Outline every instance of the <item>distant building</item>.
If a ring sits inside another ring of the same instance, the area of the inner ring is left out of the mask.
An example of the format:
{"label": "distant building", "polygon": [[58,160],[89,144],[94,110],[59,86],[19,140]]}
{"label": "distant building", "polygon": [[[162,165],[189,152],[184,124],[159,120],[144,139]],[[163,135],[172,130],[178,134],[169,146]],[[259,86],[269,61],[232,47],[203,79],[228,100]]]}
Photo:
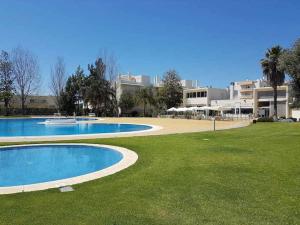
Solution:
{"label": "distant building", "polygon": [[184,89],[183,94],[183,104],[185,107],[200,106],[198,107],[205,106],[210,106],[211,101],[216,99],[220,100],[229,98],[229,94],[227,89],[214,88],[206,87],[202,87],[200,88]]}
{"label": "distant building", "polygon": [[[271,117],[274,113],[274,107],[273,88],[267,85],[267,82],[263,80],[245,80],[247,81],[234,82],[230,84],[229,91],[229,99],[223,100],[215,99],[211,101],[210,106],[220,106],[226,108],[231,109],[234,114],[252,114],[257,117]],[[289,85],[278,86],[278,93],[277,106],[278,116],[282,116],[289,117]]]}
{"label": "distant building", "polygon": [[[25,105],[25,112],[26,114],[37,115],[52,115],[57,111],[55,101],[55,97],[51,96],[29,96],[26,98]],[[14,96],[11,101],[10,104],[10,113],[15,114],[21,114],[23,113],[21,107],[21,101],[20,96]],[[0,101],[0,114],[4,114],[6,111],[5,112],[4,102]]]}
{"label": "distant building", "polygon": [[[232,82],[227,89],[222,89],[205,87],[199,88],[185,89],[183,93],[183,106],[187,107],[196,106],[203,106],[222,107],[226,111],[233,114],[252,114],[257,117],[271,117],[274,113],[274,107],[273,88],[269,86],[266,81],[262,80],[245,80],[247,81]],[[287,84],[278,87],[277,112],[278,116],[289,117],[289,86]]]}
{"label": "distant building", "polygon": [[199,87],[198,85],[198,81],[196,80],[181,80],[182,87],[185,89],[197,88]]}
{"label": "distant building", "polygon": [[132,75],[128,74],[126,75],[120,75],[117,77],[116,84],[116,97],[117,101],[119,101],[122,94],[122,93],[126,92],[134,94],[138,89],[151,86],[151,80],[149,76],[143,75]]}
{"label": "distant building", "polygon": [[[200,86],[197,85],[199,85],[198,80],[182,80],[180,81],[183,88],[186,89],[196,88]],[[154,77],[153,82],[153,86],[156,87],[163,87],[163,81],[160,77],[160,75],[159,77],[158,75]]]}
{"label": "distant building", "polygon": [[[150,76],[144,75],[135,75],[128,74],[124,75],[120,75],[117,77],[116,84],[116,97],[119,102],[120,96],[121,98],[122,93],[127,92],[134,94],[136,90],[140,88],[152,86],[159,88],[163,87],[163,83],[162,79],[158,76],[154,76],[153,82],[151,82]],[[184,89],[195,88],[199,87],[198,86],[198,81],[196,80],[181,80],[181,83]]]}
{"label": "distant building", "polygon": [[[180,80],[183,87],[183,101],[182,105],[185,107],[200,106],[216,106],[224,108],[229,114],[252,114],[258,117],[271,117],[274,113],[273,89],[269,86],[265,80],[247,80],[235,82],[232,82],[228,88],[199,87],[199,84],[197,80]],[[116,83],[116,94],[118,102],[123,92],[129,92],[133,94],[140,88],[152,86],[159,88],[163,87],[163,81],[159,76],[155,76],[152,84],[149,76],[141,75],[133,75],[128,74],[126,75],[119,75]],[[286,84],[278,87],[278,97],[277,104],[278,116],[282,116],[289,117],[289,86]]]}
{"label": "distant building", "polygon": [[[54,96],[28,96],[26,99],[25,106],[26,104],[26,108],[37,109],[56,109],[55,98]],[[11,101],[10,106],[12,108],[17,109],[21,108],[21,100],[19,96],[14,96]],[[4,107],[4,102],[1,102],[0,100],[0,107]]]}
{"label": "distant building", "polygon": [[[164,84],[160,76],[155,76],[152,83],[150,76],[144,75],[138,75],[127,74],[123,75],[119,75],[116,80],[116,98],[119,103],[122,94],[125,93],[130,93],[134,95],[137,90],[143,88],[152,86],[156,88],[157,89],[162,88]],[[198,81],[192,80],[181,80],[181,83],[184,89],[191,88],[196,88],[198,85]],[[143,107],[139,106],[135,106],[131,111],[141,112]]]}
{"label": "distant building", "polygon": [[163,87],[163,81],[160,76],[156,75],[153,80],[153,86],[156,87]]}

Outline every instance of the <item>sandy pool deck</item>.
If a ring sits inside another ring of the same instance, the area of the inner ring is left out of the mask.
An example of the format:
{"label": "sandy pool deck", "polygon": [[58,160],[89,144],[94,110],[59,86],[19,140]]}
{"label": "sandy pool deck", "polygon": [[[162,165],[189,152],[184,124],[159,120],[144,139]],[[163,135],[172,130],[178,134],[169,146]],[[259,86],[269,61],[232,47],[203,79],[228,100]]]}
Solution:
{"label": "sandy pool deck", "polygon": [[[174,119],[168,118],[127,118],[123,117],[121,118],[101,118],[101,120],[94,121],[90,121],[87,123],[132,123],[137,124],[152,125],[153,129],[140,132],[114,133],[109,133],[81,135],[48,136],[22,137],[0,137],[0,142],[21,142],[44,141],[71,140],[102,138],[125,137],[139,136],[158,135],[181,133],[200,132],[213,130],[213,121],[209,120]],[[216,130],[220,130],[236,128],[243,127],[249,125],[250,121],[248,120],[242,120],[240,121],[216,121]]]}

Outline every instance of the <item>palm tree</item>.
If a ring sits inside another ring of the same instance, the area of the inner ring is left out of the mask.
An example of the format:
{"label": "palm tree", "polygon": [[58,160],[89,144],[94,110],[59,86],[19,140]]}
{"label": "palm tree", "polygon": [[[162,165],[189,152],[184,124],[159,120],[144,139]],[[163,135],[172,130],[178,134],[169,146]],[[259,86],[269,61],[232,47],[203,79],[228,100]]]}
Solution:
{"label": "palm tree", "polygon": [[263,74],[265,78],[273,89],[274,93],[274,117],[277,118],[277,87],[283,84],[285,79],[285,74],[283,69],[279,68],[279,58],[282,53],[283,53],[283,49],[279,46],[275,46],[270,49],[268,49],[265,55],[265,58],[261,60],[261,65],[263,72]]}

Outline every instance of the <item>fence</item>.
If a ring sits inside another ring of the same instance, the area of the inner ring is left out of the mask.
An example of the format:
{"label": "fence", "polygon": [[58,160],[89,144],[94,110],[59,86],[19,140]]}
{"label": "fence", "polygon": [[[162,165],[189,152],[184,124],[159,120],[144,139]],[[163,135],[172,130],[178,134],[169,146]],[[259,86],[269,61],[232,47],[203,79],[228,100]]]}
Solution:
{"label": "fence", "polygon": [[[52,115],[57,112],[57,110],[53,108],[26,108],[24,114],[27,115]],[[21,115],[23,114],[21,109],[17,108],[19,109],[10,109],[9,111],[9,115]],[[1,107],[0,110],[0,115],[5,115],[6,113],[5,109]]]}
{"label": "fence", "polygon": [[251,114],[226,114],[214,116],[213,115],[207,116],[204,114],[197,114],[199,113],[194,114],[189,112],[187,113],[175,113],[167,115],[161,115],[160,118],[169,118],[188,119],[194,119],[199,120],[203,119],[210,120],[213,118],[214,118],[217,120],[249,120],[253,119],[253,115]]}

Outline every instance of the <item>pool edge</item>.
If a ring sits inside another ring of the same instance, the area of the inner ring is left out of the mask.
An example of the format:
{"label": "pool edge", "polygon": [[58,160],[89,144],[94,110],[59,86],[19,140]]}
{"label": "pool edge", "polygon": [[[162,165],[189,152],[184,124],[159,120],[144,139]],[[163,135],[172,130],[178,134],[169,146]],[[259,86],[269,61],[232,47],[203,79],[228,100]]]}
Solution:
{"label": "pool edge", "polygon": [[72,185],[90,181],[114,174],[129,167],[135,163],[138,159],[137,153],[129,149],[117,146],[98,144],[74,143],[47,143],[45,144],[27,144],[21,145],[1,146],[0,148],[8,148],[28,146],[47,146],[51,145],[55,146],[60,145],[70,145],[85,146],[100,147],[108,148],[116,151],[122,154],[123,158],[120,161],[113,165],[104,169],[83,175],[77,176],[75,177],[58,180],[27,185],[14,186],[6,187],[0,187],[0,195],[5,194],[11,194],[15,193],[37,191],[44,190],[54,188],[58,188],[64,186]]}
{"label": "pool edge", "polygon": [[129,123],[116,123],[118,124],[122,124],[139,125],[152,127],[149,129],[134,131],[120,132],[104,133],[84,134],[61,135],[38,136],[22,136],[8,137],[0,136],[0,142],[5,142],[9,143],[10,142],[23,142],[42,141],[52,141],[67,140],[72,141],[70,140],[75,140],[79,138],[84,139],[102,138],[109,137],[118,137],[121,135],[126,135],[130,134],[134,135],[137,134],[157,131],[163,129],[163,127],[161,126],[153,125],[149,124]]}

